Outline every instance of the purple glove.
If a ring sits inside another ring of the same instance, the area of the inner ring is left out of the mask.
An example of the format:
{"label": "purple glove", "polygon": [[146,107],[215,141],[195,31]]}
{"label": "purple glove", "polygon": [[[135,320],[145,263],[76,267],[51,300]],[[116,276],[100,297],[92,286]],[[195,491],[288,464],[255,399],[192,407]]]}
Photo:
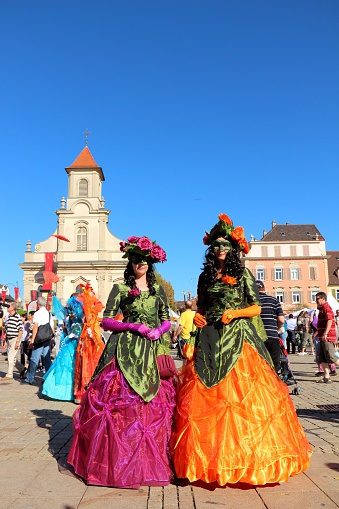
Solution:
{"label": "purple glove", "polygon": [[153,341],[159,339],[163,334],[169,330],[171,325],[170,321],[164,321],[160,326],[149,331],[147,335],[146,334],[146,338]]}
{"label": "purple glove", "polygon": [[112,318],[104,318],[102,321],[102,328],[105,330],[111,331],[116,333],[125,331],[136,332],[145,337],[150,332],[150,328],[143,324],[128,323],[124,322],[120,322]]}

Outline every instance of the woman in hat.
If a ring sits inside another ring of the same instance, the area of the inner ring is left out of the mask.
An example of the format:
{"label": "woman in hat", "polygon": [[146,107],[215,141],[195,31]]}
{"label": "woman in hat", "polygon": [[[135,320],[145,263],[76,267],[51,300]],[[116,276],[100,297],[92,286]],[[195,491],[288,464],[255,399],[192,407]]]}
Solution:
{"label": "woman in hat", "polygon": [[[173,376],[175,372],[174,362],[167,364],[169,351],[164,334],[170,329],[169,310],[163,287],[156,284],[153,263],[166,261],[166,254],[162,248],[146,237],[131,237],[121,244],[121,249],[129,260],[124,275],[124,283],[114,284],[108,299],[102,323],[103,329],[112,331],[91,381],[74,416],[74,434],[68,458],[76,473],[85,479],[88,484],[137,489],[141,486],[163,486],[168,484],[173,477],[169,451],[169,444],[175,398]],[[114,320],[119,310],[123,313],[123,321]]]}
{"label": "woman in hat", "polygon": [[239,253],[250,250],[241,227],[235,228],[227,215],[221,214],[218,222],[204,238],[204,243],[208,246],[204,268],[198,283],[198,310],[194,321],[198,329],[197,335],[184,348],[184,354],[188,360],[181,373],[178,391],[178,400],[174,418],[175,426],[171,441],[171,449],[176,475],[180,478],[188,478],[191,482],[199,480],[209,483],[216,482],[220,485],[241,482],[257,485],[287,481],[289,477],[308,468],[311,450],[297,416],[286,386],[275,373],[267,350],[253,323],[253,317],[258,317],[261,311],[257,287],[250,271],[242,266]]}

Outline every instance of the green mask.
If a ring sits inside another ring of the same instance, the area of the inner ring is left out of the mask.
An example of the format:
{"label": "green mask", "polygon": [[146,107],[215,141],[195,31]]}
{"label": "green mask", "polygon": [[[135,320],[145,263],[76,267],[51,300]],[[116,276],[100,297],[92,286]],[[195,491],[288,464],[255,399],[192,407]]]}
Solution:
{"label": "green mask", "polygon": [[232,249],[232,246],[230,242],[226,240],[221,241],[217,240],[216,240],[212,243],[212,247],[214,251],[220,250],[223,251],[227,251]]}
{"label": "green mask", "polygon": [[139,255],[132,255],[130,258],[131,262],[136,265],[148,265],[148,261],[146,259]]}

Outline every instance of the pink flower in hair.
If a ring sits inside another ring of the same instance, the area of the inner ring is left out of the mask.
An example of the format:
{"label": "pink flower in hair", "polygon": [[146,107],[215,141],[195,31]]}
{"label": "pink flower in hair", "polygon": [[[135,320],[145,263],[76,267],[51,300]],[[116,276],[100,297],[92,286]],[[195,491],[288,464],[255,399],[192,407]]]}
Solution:
{"label": "pink flower in hair", "polygon": [[127,238],[127,242],[131,244],[135,244],[139,241],[139,237],[135,236],[132,236]]}
{"label": "pink flower in hair", "polygon": [[150,253],[151,258],[158,260],[161,262],[167,261],[166,260],[166,252],[158,245],[156,244],[152,246]]}
{"label": "pink flower in hair", "polygon": [[152,241],[147,237],[142,237],[138,240],[137,244],[140,248],[142,250],[151,250],[152,246]]}
{"label": "pink flower in hair", "polygon": [[123,242],[118,243],[120,244],[120,251],[122,252],[126,252],[126,244],[127,243]]}

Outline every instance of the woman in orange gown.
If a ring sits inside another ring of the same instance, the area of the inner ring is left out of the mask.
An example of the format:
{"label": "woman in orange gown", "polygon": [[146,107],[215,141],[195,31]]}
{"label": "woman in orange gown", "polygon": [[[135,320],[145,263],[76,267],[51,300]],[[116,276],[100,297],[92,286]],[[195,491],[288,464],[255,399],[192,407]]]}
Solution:
{"label": "woman in orange gown", "polygon": [[239,251],[248,252],[248,245],[241,227],[234,228],[231,220],[225,214],[221,214],[218,222],[204,238],[204,243],[211,246],[206,253],[206,260],[198,285],[198,310],[194,321],[199,330],[184,347],[184,354],[188,360],[179,377],[178,400],[175,415],[175,426],[171,441],[172,456],[177,478],[187,478],[191,482],[201,480],[207,483],[217,482],[221,485],[240,482],[257,485],[287,481],[289,477],[307,469],[311,452],[311,447],[298,420],[287,386],[281,381],[274,371],[270,357],[250,318],[258,317],[261,311],[258,292],[253,276],[240,262]]}
{"label": "woman in orange gown", "polygon": [[86,387],[92,377],[105,346],[104,342],[101,336],[101,331],[98,319],[98,314],[104,307],[95,294],[91,286],[87,282],[86,286],[82,286],[83,292],[78,295],[77,299],[82,302],[85,316],[85,321],[81,335],[77,347],[74,380],[74,403],[79,404]]}

